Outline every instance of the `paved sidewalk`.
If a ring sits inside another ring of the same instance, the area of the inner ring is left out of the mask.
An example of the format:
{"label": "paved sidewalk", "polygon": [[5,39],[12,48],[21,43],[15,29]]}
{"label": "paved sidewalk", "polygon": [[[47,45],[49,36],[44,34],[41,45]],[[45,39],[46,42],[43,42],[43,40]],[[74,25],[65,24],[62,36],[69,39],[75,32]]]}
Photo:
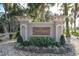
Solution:
{"label": "paved sidewalk", "polygon": [[74,36],[72,36],[71,41],[71,43],[74,47],[76,55],[79,56],[79,38],[78,38]]}

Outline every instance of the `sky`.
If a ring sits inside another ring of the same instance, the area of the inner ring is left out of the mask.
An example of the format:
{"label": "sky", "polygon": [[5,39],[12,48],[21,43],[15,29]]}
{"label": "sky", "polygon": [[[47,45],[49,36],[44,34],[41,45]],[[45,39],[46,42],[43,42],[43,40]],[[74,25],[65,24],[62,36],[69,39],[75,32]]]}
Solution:
{"label": "sky", "polygon": [[0,16],[4,13],[4,9],[2,4],[0,4]]}
{"label": "sky", "polygon": [[4,12],[4,9],[2,4],[0,4],[0,12]]}

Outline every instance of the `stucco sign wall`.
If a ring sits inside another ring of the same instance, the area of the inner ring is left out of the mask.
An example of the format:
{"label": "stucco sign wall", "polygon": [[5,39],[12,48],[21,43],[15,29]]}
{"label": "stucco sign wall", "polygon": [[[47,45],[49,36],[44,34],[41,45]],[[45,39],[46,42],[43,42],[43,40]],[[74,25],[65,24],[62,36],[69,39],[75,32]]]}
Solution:
{"label": "stucco sign wall", "polygon": [[57,42],[61,41],[59,40],[61,36],[63,33],[63,21],[60,20],[63,18],[59,17],[57,18],[56,16],[55,20],[54,20],[51,22],[39,22],[37,23],[33,22],[21,21],[20,24],[20,33],[23,38],[24,42],[26,39],[27,41],[29,37],[34,36],[48,36],[56,39]]}

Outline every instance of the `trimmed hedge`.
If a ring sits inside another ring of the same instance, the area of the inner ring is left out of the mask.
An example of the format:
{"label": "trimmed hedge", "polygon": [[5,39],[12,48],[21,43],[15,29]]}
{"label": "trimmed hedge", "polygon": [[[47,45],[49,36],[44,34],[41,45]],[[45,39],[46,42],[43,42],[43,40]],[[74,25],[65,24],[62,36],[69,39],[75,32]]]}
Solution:
{"label": "trimmed hedge", "polygon": [[20,34],[18,34],[17,41],[17,43],[21,43],[19,44],[23,45],[23,39]]}
{"label": "trimmed hedge", "polygon": [[60,43],[61,45],[65,45],[65,40],[64,35],[61,35],[60,39]]}
{"label": "trimmed hedge", "polygon": [[61,42],[56,42],[55,39],[54,39],[50,37],[34,37],[34,36],[29,38],[28,40],[23,42],[23,39],[20,35],[20,33],[17,39],[17,42],[24,46],[31,46],[44,47],[53,46],[51,47],[55,46],[60,47],[61,45],[65,45],[65,39],[63,35],[61,36],[60,41]]}
{"label": "trimmed hedge", "polygon": [[55,42],[55,39],[53,39],[50,37],[30,37],[28,41],[23,42],[24,46],[29,46],[30,45],[34,46],[43,47],[54,46]]}

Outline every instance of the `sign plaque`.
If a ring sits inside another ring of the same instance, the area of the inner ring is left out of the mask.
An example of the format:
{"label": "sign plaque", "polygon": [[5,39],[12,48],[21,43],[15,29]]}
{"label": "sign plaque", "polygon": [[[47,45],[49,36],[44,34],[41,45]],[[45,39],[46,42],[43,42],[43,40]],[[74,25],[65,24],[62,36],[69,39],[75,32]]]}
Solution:
{"label": "sign plaque", "polygon": [[34,35],[50,35],[50,27],[34,27],[32,28],[33,34]]}

